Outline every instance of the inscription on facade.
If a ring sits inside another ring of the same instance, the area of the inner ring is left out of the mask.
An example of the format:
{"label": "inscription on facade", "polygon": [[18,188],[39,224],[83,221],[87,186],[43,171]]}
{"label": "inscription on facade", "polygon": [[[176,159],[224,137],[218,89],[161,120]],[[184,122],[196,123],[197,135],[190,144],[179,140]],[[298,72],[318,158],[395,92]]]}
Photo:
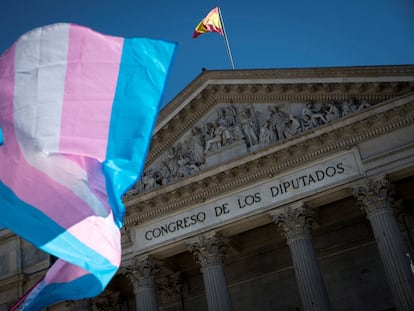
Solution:
{"label": "inscription on facade", "polygon": [[248,189],[217,200],[153,223],[144,225],[136,229],[135,234],[136,243],[134,243],[137,252],[141,252],[167,243],[182,238],[223,225],[250,215],[262,212],[305,197],[320,191],[326,190],[362,176],[363,171],[359,156],[355,149],[299,169],[277,176],[262,184],[254,186]]}

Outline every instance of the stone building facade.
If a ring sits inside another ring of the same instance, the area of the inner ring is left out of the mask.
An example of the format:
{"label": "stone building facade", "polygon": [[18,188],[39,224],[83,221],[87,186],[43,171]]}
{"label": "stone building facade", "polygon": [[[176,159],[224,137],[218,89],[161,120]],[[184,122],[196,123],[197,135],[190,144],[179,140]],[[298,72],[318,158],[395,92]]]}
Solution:
{"label": "stone building facade", "polygon": [[[126,194],[124,200],[127,210],[122,236],[123,255],[121,268],[104,292],[97,298],[61,303],[48,310],[161,310],[165,311],[240,310],[414,310],[414,190],[414,66],[374,66],[369,67],[204,71],[160,112],[142,179]],[[5,310],[44,274],[52,259],[6,229],[0,231],[0,310]]]}

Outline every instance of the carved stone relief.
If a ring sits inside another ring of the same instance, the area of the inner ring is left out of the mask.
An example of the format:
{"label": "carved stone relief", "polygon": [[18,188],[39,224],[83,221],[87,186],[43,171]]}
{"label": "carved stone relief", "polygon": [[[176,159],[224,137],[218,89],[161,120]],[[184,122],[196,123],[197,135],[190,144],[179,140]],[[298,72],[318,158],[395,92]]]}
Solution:
{"label": "carved stone relief", "polygon": [[308,238],[311,234],[314,211],[308,208],[301,202],[300,205],[296,207],[289,206],[279,214],[274,215],[273,219],[277,225],[279,230],[289,243],[296,239],[301,238]]}
{"label": "carved stone relief", "polygon": [[219,105],[205,116],[189,131],[166,152],[145,170],[141,179],[125,196],[128,197],[163,186],[187,176],[191,176],[199,171],[238,157],[242,154],[253,152],[330,122],[372,106],[365,101],[358,103],[351,97],[341,102],[330,101],[325,103],[313,102],[284,105],[285,104],[262,104],[258,105],[246,104],[225,104]]}
{"label": "carved stone relief", "polygon": [[123,271],[133,287],[135,293],[139,291],[140,287],[155,287],[155,279],[159,272],[159,265],[151,256],[145,255],[143,256],[138,256],[134,257],[132,264],[124,268]]}

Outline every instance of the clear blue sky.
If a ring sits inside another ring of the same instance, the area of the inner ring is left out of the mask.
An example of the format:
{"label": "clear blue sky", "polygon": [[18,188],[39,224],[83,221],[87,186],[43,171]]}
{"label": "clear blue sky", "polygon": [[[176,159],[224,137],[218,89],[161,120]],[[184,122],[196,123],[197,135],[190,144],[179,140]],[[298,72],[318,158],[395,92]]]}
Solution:
{"label": "clear blue sky", "polygon": [[193,28],[215,6],[221,7],[223,17],[236,69],[337,66],[409,64],[414,64],[414,0],[263,0],[249,1],[229,0],[225,1],[117,0],[14,0],[12,1],[0,1],[0,53],[7,49],[22,34],[36,27],[57,22],[71,22],[87,26],[105,34],[128,37],[147,37],[177,42],[178,49],[168,82],[163,104],[167,103],[200,74],[201,68],[214,69],[231,69],[223,38],[215,33],[207,33],[196,39],[192,39]]}

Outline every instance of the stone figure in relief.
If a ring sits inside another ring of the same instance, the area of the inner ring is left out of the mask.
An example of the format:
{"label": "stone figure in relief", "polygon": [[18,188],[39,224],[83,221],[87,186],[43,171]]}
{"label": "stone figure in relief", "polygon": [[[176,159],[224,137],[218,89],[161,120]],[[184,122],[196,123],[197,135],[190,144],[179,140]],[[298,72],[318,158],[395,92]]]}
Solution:
{"label": "stone figure in relief", "polygon": [[235,142],[238,138],[236,119],[237,110],[233,106],[229,106],[218,110],[218,116],[216,120],[211,122],[208,122],[205,127],[205,131],[206,135],[204,153],[211,151],[215,151],[222,147],[230,145]]}
{"label": "stone figure in relief", "polygon": [[161,180],[161,181],[160,185],[165,185],[169,183],[171,178],[171,172],[169,167],[167,161],[163,160],[161,163],[160,167],[158,171],[158,174]]}
{"label": "stone figure in relief", "polygon": [[325,116],[326,121],[329,122],[337,119],[341,117],[341,113],[339,109],[334,102],[331,102],[327,104],[327,106]]}
{"label": "stone figure in relief", "polygon": [[252,115],[252,111],[250,111],[246,109],[242,113],[242,118],[240,124],[241,129],[248,147],[255,145],[259,143],[258,137],[256,131],[257,124],[255,119]]}
{"label": "stone figure in relief", "polygon": [[354,112],[354,107],[353,98],[351,98],[344,100],[342,103],[342,116],[346,116],[349,115]]}
{"label": "stone figure in relief", "polygon": [[150,169],[146,172],[144,172],[144,174],[142,178],[143,182],[143,186],[144,190],[148,190],[152,189],[156,186],[156,182],[152,169]]}
{"label": "stone figure in relief", "polygon": [[286,123],[287,123],[289,119],[289,115],[286,113],[280,110],[278,106],[274,106],[274,107],[270,109],[270,113],[269,118],[271,121],[274,130],[276,131],[277,135],[277,139],[281,140],[285,138],[284,136],[284,132],[286,127]]}
{"label": "stone figure in relief", "polygon": [[212,150],[218,150],[218,149],[222,144],[222,131],[215,122],[210,122],[206,124],[206,133],[208,138],[206,140],[206,146],[204,152],[206,153],[209,151],[213,148],[215,148]]}
{"label": "stone figure in relief", "polygon": [[182,146],[181,151],[179,163],[181,167],[180,174],[181,172],[180,177],[182,177],[190,175],[195,172],[199,171],[199,168],[193,155],[193,145],[190,140],[186,140]]}
{"label": "stone figure in relief", "polygon": [[313,110],[313,107],[312,103],[307,103],[303,108],[301,117],[302,129],[303,131],[308,130],[328,122],[322,113]]}
{"label": "stone figure in relief", "polygon": [[354,98],[350,97],[342,102],[342,116],[346,116],[353,113],[357,111],[360,111],[367,108],[371,106],[368,102],[364,101],[360,104],[359,105],[356,103]]}
{"label": "stone figure in relief", "polygon": [[270,119],[266,119],[264,123],[260,129],[259,140],[260,144],[262,147],[267,146],[271,144],[276,141],[276,137],[275,133],[271,124],[271,120]]}
{"label": "stone figure in relief", "polygon": [[190,166],[192,165],[192,161],[189,150],[188,149],[188,144],[179,142],[176,147],[177,149],[177,162],[178,168],[175,177],[183,177],[189,175],[190,171]]}
{"label": "stone figure in relief", "polygon": [[287,138],[291,138],[292,137],[300,132],[301,132],[301,124],[299,120],[292,114],[289,114],[289,119],[286,125],[284,132],[284,136]]}
{"label": "stone figure in relief", "polygon": [[172,146],[169,150],[166,155],[168,166],[170,173],[171,177],[173,177],[177,176],[178,171],[179,167],[178,161],[179,157],[179,151],[177,147],[176,146]]}
{"label": "stone figure in relief", "polygon": [[362,110],[370,107],[371,106],[368,102],[364,100],[359,106],[358,105],[357,111],[361,111]]}
{"label": "stone figure in relief", "polygon": [[234,132],[233,134],[232,128],[223,122],[220,122],[223,120],[219,120],[217,124],[216,122],[216,127],[217,125],[219,135],[221,135],[221,146],[225,146],[229,145],[233,143],[235,139],[234,138]]}
{"label": "stone figure in relief", "polygon": [[202,165],[205,161],[204,157],[204,153],[205,145],[204,136],[202,132],[202,129],[198,127],[195,127],[191,129],[192,137],[190,145],[190,151],[192,155],[193,161],[194,159],[194,164],[198,166]]}
{"label": "stone figure in relief", "polygon": [[234,126],[236,123],[237,112],[236,108],[232,105],[231,105],[224,108],[223,109],[226,122],[227,125],[228,123],[228,126]]}
{"label": "stone figure in relief", "polygon": [[224,108],[223,108],[219,110],[219,116],[216,122],[222,137],[221,146],[227,146],[233,143],[236,139],[237,134],[235,132],[236,116],[237,112],[235,108],[232,106]]}

